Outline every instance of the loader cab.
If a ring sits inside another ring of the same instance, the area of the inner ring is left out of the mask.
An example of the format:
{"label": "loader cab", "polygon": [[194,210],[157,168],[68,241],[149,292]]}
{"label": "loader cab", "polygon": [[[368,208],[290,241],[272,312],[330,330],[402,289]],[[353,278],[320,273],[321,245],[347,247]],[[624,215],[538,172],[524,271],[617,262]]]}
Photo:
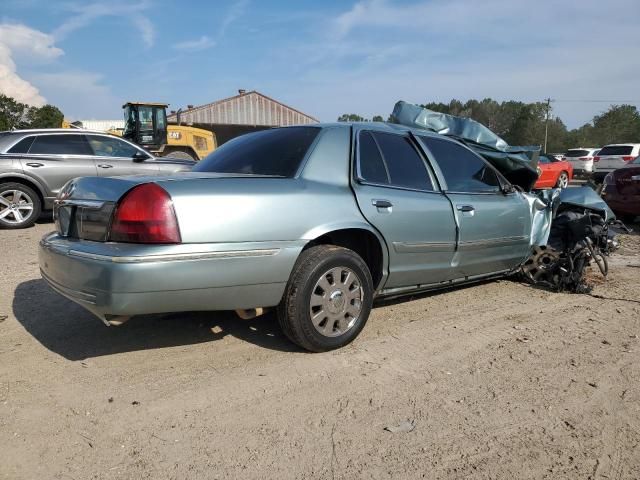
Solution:
{"label": "loader cab", "polygon": [[167,104],[153,103],[139,103],[129,102],[123,105],[125,125],[123,133],[123,137],[149,150],[157,150],[167,143],[167,127],[166,110]]}

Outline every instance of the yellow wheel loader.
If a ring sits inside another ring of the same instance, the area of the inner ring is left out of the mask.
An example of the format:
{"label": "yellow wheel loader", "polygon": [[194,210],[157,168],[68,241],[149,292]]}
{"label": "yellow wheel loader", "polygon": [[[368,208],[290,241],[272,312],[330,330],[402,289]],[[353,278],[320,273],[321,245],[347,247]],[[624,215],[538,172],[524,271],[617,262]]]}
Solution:
{"label": "yellow wheel loader", "polygon": [[200,160],[216,149],[217,143],[215,134],[207,130],[181,125],[167,125],[166,110],[167,104],[159,103],[128,102],[123,105],[125,124],[124,130],[108,132],[120,136],[141,146],[157,156],[171,156],[177,158]]}

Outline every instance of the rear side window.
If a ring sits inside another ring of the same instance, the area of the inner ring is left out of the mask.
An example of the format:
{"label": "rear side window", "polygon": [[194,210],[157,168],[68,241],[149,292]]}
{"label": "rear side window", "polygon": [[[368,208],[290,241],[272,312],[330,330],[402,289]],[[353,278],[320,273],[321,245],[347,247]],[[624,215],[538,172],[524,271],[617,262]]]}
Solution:
{"label": "rear side window", "polygon": [[458,192],[485,193],[500,192],[500,183],[496,172],[481,158],[462,146],[450,141],[429,137],[420,137],[432,153],[445,178],[449,191]]}
{"label": "rear side window", "polygon": [[218,148],[195,166],[192,171],[207,172],[249,174],[281,176],[290,178],[295,176],[309,148],[319,133],[321,128],[313,127],[286,127],[247,134],[236,138]]}
{"label": "rear side window", "polygon": [[31,146],[33,142],[35,137],[32,136],[24,138],[8,150],[8,153],[12,153],[21,154],[28,153]]}
{"label": "rear side window", "polygon": [[423,190],[434,190],[424,162],[411,143],[408,137],[400,135],[374,132],[373,135],[377,142],[388,170],[391,184],[397,186],[408,188]]}
{"label": "rear side window", "polygon": [[584,150],[578,149],[580,150],[568,150],[565,155],[568,158],[576,158],[580,157],[589,156],[589,150]]}
{"label": "rear side window", "polygon": [[390,183],[387,170],[379,150],[372,136],[369,132],[361,132],[359,136],[359,156],[360,178],[368,182],[382,184],[386,184]]}
{"label": "rear side window", "polygon": [[73,155],[94,155],[84,135],[76,135],[62,134],[60,135],[42,135],[36,136],[34,141],[29,151],[30,154]]}
{"label": "rear side window", "polygon": [[634,146],[606,146],[601,149],[598,155],[601,156],[613,155],[622,156],[630,155],[632,152]]}

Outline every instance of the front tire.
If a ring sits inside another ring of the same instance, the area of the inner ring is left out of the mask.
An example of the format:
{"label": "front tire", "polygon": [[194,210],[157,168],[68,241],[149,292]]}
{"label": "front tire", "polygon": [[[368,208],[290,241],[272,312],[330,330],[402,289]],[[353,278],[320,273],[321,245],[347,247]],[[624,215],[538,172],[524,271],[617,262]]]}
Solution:
{"label": "front tire", "polygon": [[563,170],[560,174],[556,183],[556,188],[560,188],[563,189],[568,187],[569,183],[569,177],[567,172]]}
{"label": "front tire", "polygon": [[320,352],[340,348],[354,340],[367,322],[373,302],[373,284],[369,268],[359,255],[348,249],[331,245],[318,245],[310,248],[302,252],[293,269],[277,314],[280,325],[285,334],[292,342],[309,351]]}
{"label": "front tire", "polygon": [[0,228],[9,229],[17,229],[30,227],[34,224],[41,214],[42,205],[39,197],[34,190],[20,183],[4,183],[0,185]]}

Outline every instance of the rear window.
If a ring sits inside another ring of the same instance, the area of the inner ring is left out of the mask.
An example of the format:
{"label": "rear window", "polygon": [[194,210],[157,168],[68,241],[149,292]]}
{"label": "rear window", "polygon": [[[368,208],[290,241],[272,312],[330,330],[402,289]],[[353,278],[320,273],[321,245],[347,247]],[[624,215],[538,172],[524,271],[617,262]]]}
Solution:
{"label": "rear window", "polygon": [[631,155],[633,148],[633,146],[606,146],[600,150],[599,154],[600,156],[615,155],[620,156]]}
{"label": "rear window", "polygon": [[585,156],[589,156],[589,150],[568,150],[565,155],[565,157],[572,158],[576,158]]}
{"label": "rear window", "polygon": [[192,171],[203,172],[248,174],[279,176],[291,178],[296,174],[309,148],[319,133],[321,128],[313,127],[287,127],[248,134],[238,137],[218,148],[195,166]]}
{"label": "rear window", "polygon": [[18,142],[8,150],[8,153],[20,154],[27,153],[33,142],[35,137],[27,137],[23,139]]}

